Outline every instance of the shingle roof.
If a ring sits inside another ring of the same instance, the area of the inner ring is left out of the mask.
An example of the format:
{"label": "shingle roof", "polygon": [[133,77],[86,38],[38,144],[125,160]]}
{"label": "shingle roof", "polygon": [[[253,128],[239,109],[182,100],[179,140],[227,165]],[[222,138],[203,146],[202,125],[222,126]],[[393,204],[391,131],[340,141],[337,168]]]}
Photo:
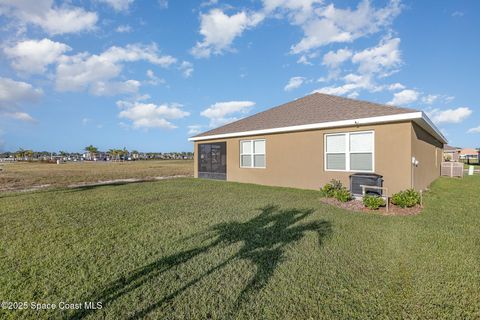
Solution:
{"label": "shingle roof", "polygon": [[281,105],[214,129],[195,136],[199,137],[256,130],[279,128],[293,126],[356,119],[416,112],[417,110],[410,109],[378,104],[370,102],[345,98],[336,96],[319,93],[314,93],[304,97]]}
{"label": "shingle roof", "polygon": [[445,144],[444,146],[444,150],[446,151],[453,150],[457,151],[458,149],[458,151],[462,149],[462,148],[452,146]]}

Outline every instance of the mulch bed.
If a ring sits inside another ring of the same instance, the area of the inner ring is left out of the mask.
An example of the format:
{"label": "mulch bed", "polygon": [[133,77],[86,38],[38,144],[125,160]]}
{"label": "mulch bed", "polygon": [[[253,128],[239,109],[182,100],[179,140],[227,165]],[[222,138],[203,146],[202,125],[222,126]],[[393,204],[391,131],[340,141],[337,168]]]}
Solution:
{"label": "mulch bed", "polygon": [[386,211],[386,207],[381,207],[377,210],[371,210],[365,207],[361,200],[353,200],[346,202],[342,202],[334,198],[321,198],[320,201],[340,208],[352,211],[360,212],[377,213],[384,215],[396,215],[400,216],[415,215],[419,214],[423,208],[419,205],[409,208],[402,208],[397,206],[390,203],[388,212]]}

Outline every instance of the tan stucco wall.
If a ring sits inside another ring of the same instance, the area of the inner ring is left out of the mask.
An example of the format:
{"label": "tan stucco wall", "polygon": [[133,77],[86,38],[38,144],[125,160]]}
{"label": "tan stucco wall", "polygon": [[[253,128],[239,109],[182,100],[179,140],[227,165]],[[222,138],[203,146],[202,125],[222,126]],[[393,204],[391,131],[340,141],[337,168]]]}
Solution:
{"label": "tan stucco wall", "polygon": [[431,183],[440,176],[440,169],[443,158],[443,144],[433,137],[423,129],[414,123],[413,123],[411,128],[412,134],[411,133],[412,143],[412,156],[419,162],[417,166],[412,166],[413,170],[413,187],[418,190],[423,190],[428,187]]}
{"label": "tan stucco wall", "polygon": [[[389,194],[403,190],[411,187],[411,180],[412,126],[410,122],[396,123],[373,125],[355,127],[284,133],[246,137],[204,141],[195,143],[195,154],[197,155],[198,143],[203,143],[221,141],[227,141],[227,180],[277,186],[283,186],[317,190],[321,186],[333,179],[340,179],[344,185],[349,186],[349,177],[352,172],[333,172],[324,170],[324,133],[347,132],[370,130],[375,131],[375,152],[374,156],[375,172],[384,176],[384,186],[388,188]],[[262,139],[266,139],[266,169],[252,168],[240,168],[239,159],[239,141],[246,139]],[[195,157],[195,178],[198,174],[198,164],[197,157]],[[420,180],[425,181],[431,177],[430,173],[426,178]],[[421,158],[427,156],[419,152]]]}

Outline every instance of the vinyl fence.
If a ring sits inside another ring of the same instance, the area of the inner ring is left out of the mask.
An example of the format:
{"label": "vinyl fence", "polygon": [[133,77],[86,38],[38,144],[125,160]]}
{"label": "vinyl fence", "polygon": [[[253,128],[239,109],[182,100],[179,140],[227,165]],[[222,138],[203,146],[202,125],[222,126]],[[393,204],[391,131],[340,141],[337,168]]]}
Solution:
{"label": "vinyl fence", "polygon": [[456,177],[463,177],[464,173],[464,167],[463,163],[459,162],[442,162],[441,167],[441,176]]}

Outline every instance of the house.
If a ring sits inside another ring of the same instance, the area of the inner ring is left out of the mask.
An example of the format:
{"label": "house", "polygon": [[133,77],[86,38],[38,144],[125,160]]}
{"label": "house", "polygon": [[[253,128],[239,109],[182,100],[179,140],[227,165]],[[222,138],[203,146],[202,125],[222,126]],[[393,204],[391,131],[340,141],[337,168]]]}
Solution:
{"label": "house", "polygon": [[188,139],[194,142],[195,157],[194,166],[194,177],[218,179],[275,186],[291,187],[317,190],[332,179],[338,179],[348,187],[350,175],[359,172],[383,175],[383,186],[388,188],[390,194],[407,188],[424,189],[439,176],[444,146],[447,142],[443,135],[423,112],[416,110],[384,105],[319,93],[315,93],[200,134]]}
{"label": "house", "polygon": [[478,157],[479,151],[473,148],[464,148],[460,150],[460,159],[465,160],[478,159]]}
{"label": "house", "polygon": [[460,157],[461,148],[455,147],[448,145],[444,145],[444,150],[443,152],[445,161],[452,161],[454,162],[459,161]]}

